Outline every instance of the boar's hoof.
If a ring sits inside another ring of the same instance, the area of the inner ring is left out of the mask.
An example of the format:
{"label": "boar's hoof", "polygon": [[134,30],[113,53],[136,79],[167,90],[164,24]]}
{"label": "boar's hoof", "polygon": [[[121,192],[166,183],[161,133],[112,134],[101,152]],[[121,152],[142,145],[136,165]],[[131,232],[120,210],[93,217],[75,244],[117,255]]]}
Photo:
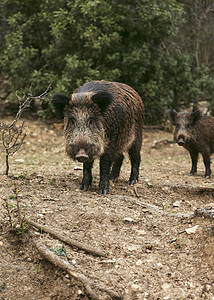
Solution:
{"label": "boar's hoof", "polygon": [[107,195],[109,192],[109,188],[104,189],[102,190],[103,189],[99,189],[99,195]]}
{"label": "boar's hoof", "polygon": [[80,186],[80,190],[87,191],[88,191],[90,184],[91,186],[92,179],[89,180],[83,179]]}
{"label": "boar's hoof", "polygon": [[86,162],[87,161],[89,157],[86,153],[84,149],[80,149],[75,157],[75,159],[76,159],[80,162]]}
{"label": "boar's hoof", "polygon": [[134,185],[136,183],[136,179],[132,179],[134,180],[129,180],[128,183],[130,185]]}
{"label": "boar's hoof", "polygon": [[134,177],[136,176],[130,176],[128,183],[130,185],[134,185],[138,180],[138,176]]}
{"label": "boar's hoof", "polygon": [[196,175],[196,172],[191,172],[190,171],[189,176],[194,176],[195,173]]}
{"label": "boar's hoof", "polygon": [[99,194],[102,195],[102,194],[105,195],[109,193],[109,182],[107,181],[103,182],[100,182],[99,189]]}
{"label": "boar's hoof", "polygon": [[80,189],[80,190],[87,191],[88,191],[89,185],[90,184],[82,183],[81,182]]}
{"label": "boar's hoof", "polygon": [[206,180],[207,179],[211,178],[211,176],[209,175],[205,175]]}

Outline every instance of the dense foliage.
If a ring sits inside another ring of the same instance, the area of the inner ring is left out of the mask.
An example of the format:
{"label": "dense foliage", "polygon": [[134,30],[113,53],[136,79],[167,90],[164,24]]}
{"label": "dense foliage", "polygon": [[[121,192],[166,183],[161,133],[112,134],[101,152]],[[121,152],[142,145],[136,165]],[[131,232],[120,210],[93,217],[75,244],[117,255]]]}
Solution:
{"label": "dense foliage", "polygon": [[168,0],[141,0],[137,1],[129,0],[37,0],[31,1],[19,0],[1,0],[1,35],[2,45],[0,49],[0,64],[2,80],[7,80],[13,95],[16,90],[27,92],[31,85],[35,94],[44,91],[50,83],[55,91],[69,95],[76,88],[87,81],[103,79],[107,80],[124,82],[137,90],[144,100],[146,108],[146,123],[157,124],[162,121],[169,106],[179,108],[181,104],[185,106],[194,105],[209,92],[209,102],[212,103],[214,96],[213,79],[210,66],[205,64],[203,60],[194,66],[194,50],[190,46],[185,50],[178,36],[186,37],[189,33],[182,31],[185,26],[185,12],[184,1]]}

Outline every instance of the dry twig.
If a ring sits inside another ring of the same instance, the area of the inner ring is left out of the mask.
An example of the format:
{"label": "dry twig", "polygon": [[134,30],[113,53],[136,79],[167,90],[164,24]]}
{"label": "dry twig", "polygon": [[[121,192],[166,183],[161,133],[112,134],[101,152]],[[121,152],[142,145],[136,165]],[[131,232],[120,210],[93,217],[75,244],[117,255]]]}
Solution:
{"label": "dry twig", "polygon": [[19,271],[20,270],[24,270],[24,268],[19,266],[13,265],[8,265],[0,264],[0,268],[11,269],[15,269]]}
{"label": "dry twig", "polygon": [[195,210],[195,214],[196,216],[200,216],[208,218],[214,218],[214,207],[205,207],[203,208],[199,208]]}
{"label": "dry twig", "polygon": [[188,184],[175,184],[177,185],[169,184],[168,184],[163,185],[172,189],[184,189],[188,191],[188,192],[199,193],[203,193],[205,192],[210,193],[214,195],[214,187],[210,186],[195,186]]}
{"label": "dry twig", "polygon": [[156,141],[155,142],[152,147],[153,148],[157,149],[158,148],[162,146],[164,146],[170,144],[174,144],[175,142],[176,141],[165,139]]}
{"label": "dry twig", "polygon": [[145,208],[145,207],[149,209],[154,210],[159,213],[163,215],[170,216],[170,217],[185,218],[191,218],[195,215],[194,214],[193,212],[185,213],[172,213],[161,210],[158,206],[153,205],[131,197],[120,195],[114,195],[114,197],[116,197],[125,201],[128,201],[133,203],[137,205]]}
{"label": "dry twig", "polygon": [[37,242],[35,245],[40,254],[46,259],[56,266],[64,270],[69,274],[75,279],[80,281],[84,286],[88,295],[93,299],[101,299],[93,290],[93,288],[96,288],[101,291],[105,292],[109,295],[110,295],[112,299],[122,299],[122,296],[115,292],[109,289],[102,285],[98,284],[90,279],[88,278],[84,275],[76,271],[74,267],[66,261],[56,255],[47,248],[44,244]]}
{"label": "dry twig", "polygon": [[106,254],[100,250],[98,249],[96,249],[90,246],[79,242],[73,239],[72,239],[65,235],[55,231],[52,229],[48,227],[30,220],[26,218],[25,219],[25,220],[35,227],[42,231],[46,232],[50,234],[56,238],[64,242],[69,245],[80,249],[97,256],[106,256]]}
{"label": "dry twig", "polygon": [[[22,234],[27,231],[28,228],[30,224],[29,217],[27,221],[26,221],[25,216],[23,217],[21,213],[20,200],[18,195],[19,193],[19,191],[17,187],[16,182],[14,182],[14,193],[13,198],[15,201],[15,205],[11,203],[8,202],[8,200],[3,198],[3,199],[5,203],[5,207],[7,211],[8,221],[9,221],[10,229],[5,232],[6,234],[8,231],[12,231],[16,233],[17,234]],[[15,215],[12,213],[14,211],[14,209],[17,214],[17,216],[13,216]],[[0,233],[1,235],[5,233]]]}

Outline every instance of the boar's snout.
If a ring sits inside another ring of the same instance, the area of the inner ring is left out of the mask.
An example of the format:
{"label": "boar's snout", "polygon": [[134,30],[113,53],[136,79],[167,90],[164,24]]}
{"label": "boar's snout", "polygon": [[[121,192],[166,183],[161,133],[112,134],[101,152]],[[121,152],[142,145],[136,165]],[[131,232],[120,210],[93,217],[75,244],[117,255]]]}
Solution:
{"label": "boar's snout", "polygon": [[75,158],[76,159],[80,162],[84,162],[83,163],[87,161],[89,158],[89,157],[85,151],[85,150],[81,148],[76,155]]}
{"label": "boar's snout", "polygon": [[179,135],[178,137],[177,144],[180,146],[184,146],[185,144],[185,139],[184,135]]}

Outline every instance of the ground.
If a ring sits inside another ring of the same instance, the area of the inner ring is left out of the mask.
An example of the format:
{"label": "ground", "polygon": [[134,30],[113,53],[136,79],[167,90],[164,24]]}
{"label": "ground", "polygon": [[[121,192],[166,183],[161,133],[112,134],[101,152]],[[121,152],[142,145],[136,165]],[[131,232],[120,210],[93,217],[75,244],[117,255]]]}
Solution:
{"label": "ground", "polygon": [[[169,142],[155,143],[161,140],[173,141],[172,133],[147,128],[144,133],[144,138],[141,155],[140,180],[134,187],[127,185],[130,171],[130,165],[128,157],[124,160],[119,181],[111,185],[110,193],[106,196],[98,196],[99,164],[96,160],[93,170],[93,185],[89,191],[83,192],[79,190],[82,174],[82,165],[70,160],[64,153],[64,138],[61,124],[45,124],[34,120],[26,120],[25,129],[27,136],[23,145],[9,160],[10,165],[9,176],[5,176],[5,156],[1,151],[0,188],[1,201],[0,217],[0,300],[14,300],[89,299],[83,285],[64,271],[54,266],[40,255],[35,247],[35,241],[40,241],[49,248],[59,249],[65,247],[67,256],[59,256],[68,262],[78,271],[97,283],[102,284],[120,294],[127,300],[144,299],[214,299],[214,229],[213,219],[199,216],[187,217],[185,213],[192,213],[198,208],[213,205],[214,179],[205,179],[202,158],[199,162],[198,174],[192,177],[188,176],[191,165],[189,155],[183,148]],[[17,219],[17,206],[15,196],[15,185],[18,192],[18,197],[22,214],[43,225],[47,226],[80,242],[102,250],[107,256],[98,257],[67,245],[50,235],[31,226],[28,231],[18,235],[8,231],[10,223],[4,200],[9,202],[12,217]],[[101,299],[110,299],[107,293],[96,290]]]}

